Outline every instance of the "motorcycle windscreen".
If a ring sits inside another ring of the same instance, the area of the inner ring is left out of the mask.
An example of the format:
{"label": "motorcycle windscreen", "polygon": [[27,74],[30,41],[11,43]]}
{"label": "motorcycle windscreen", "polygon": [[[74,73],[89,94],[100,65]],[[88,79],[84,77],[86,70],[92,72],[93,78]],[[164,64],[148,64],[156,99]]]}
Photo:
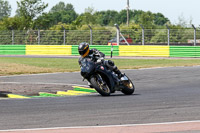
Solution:
{"label": "motorcycle windscreen", "polygon": [[90,60],[92,59],[85,58],[87,59],[83,59],[81,62],[81,74],[83,77],[87,77],[87,76],[91,74],[89,73],[92,73],[95,67],[95,65],[93,61]]}

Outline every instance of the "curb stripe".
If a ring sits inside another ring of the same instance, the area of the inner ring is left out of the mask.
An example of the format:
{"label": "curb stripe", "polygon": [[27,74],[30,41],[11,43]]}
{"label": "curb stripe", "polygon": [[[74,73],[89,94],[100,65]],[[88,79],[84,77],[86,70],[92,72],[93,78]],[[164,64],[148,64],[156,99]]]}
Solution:
{"label": "curb stripe", "polygon": [[46,97],[62,97],[62,95],[58,95],[56,94],[43,92],[39,92],[39,96]]}
{"label": "curb stripe", "polygon": [[79,91],[73,90],[68,90],[67,92],[80,94],[90,94],[90,92]]}
{"label": "curb stripe", "polygon": [[85,92],[96,93],[96,90],[91,90],[78,88],[74,88],[75,91],[81,91]]}
{"label": "curb stripe", "polygon": [[22,99],[29,98],[35,98],[50,97],[56,97],[71,96],[85,95],[87,94],[96,93],[96,90],[94,89],[88,88],[77,86],[71,86],[75,89],[71,90],[65,91],[57,91],[57,93],[56,94],[52,93],[44,92],[39,92],[39,95],[37,96],[26,96],[14,94],[1,94],[0,97],[11,98],[16,98],[20,99],[24,98]]}
{"label": "curb stripe", "polygon": [[10,98],[22,98],[20,99],[31,98],[29,97],[20,95],[12,94],[7,94],[7,97]]}
{"label": "curb stripe", "polygon": [[94,89],[82,87],[76,86],[71,86],[74,87],[75,92],[76,91],[81,91],[85,92],[96,93],[96,90]]}
{"label": "curb stripe", "polygon": [[62,91],[58,91],[57,94],[62,95],[74,96],[79,95],[83,95],[80,93],[68,92],[69,91],[66,92]]}
{"label": "curb stripe", "polygon": [[80,94],[75,93],[77,94],[73,93],[72,93],[59,91],[58,90],[57,94],[65,96],[65,95],[67,96],[71,96],[82,95]]}

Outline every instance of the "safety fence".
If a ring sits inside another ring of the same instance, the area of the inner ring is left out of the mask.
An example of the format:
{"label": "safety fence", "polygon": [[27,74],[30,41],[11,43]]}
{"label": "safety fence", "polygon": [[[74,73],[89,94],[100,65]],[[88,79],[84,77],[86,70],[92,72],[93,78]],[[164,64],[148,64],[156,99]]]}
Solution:
{"label": "safety fence", "polygon": [[15,45],[19,44],[28,45],[76,45],[82,42],[87,42],[93,45],[107,45],[111,43],[115,45],[171,45],[179,45],[177,46],[185,45],[196,46],[200,45],[200,29],[191,29],[193,28],[187,29],[140,29],[142,28],[134,29],[122,29],[116,28],[112,28],[108,29],[104,30],[27,30],[29,31],[24,30],[20,31],[21,30],[14,30],[0,31],[0,45]]}
{"label": "safety fence", "polygon": [[[157,57],[200,57],[200,47],[198,46],[139,46],[141,45],[133,46],[113,46],[103,45],[93,45],[89,47],[91,48],[95,48],[101,51],[101,52],[105,53],[106,56],[111,56],[111,51],[112,49],[113,56],[140,56],[144,57],[148,56]],[[67,56],[75,55],[79,55],[78,52],[78,45],[65,45],[67,46],[61,45],[0,45],[0,55],[69,55]]]}

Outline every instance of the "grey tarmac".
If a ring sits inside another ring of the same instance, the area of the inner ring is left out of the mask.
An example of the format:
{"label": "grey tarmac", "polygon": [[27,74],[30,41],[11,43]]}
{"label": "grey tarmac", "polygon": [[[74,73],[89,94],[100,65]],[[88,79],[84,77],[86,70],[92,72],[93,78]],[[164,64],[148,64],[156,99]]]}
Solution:
{"label": "grey tarmac", "polygon": [[[136,88],[135,94],[130,96],[126,96],[119,92],[114,94],[109,97],[103,97],[97,94],[73,97],[51,98],[24,99],[18,100],[0,100],[0,130],[17,129],[43,128],[62,127],[93,126],[117,125],[132,124],[158,123],[184,121],[191,121],[200,120],[200,96],[200,66],[195,66],[193,67],[180,67],[158,68],[149,69],[129,70],[121,70],[124,72],[133,80]],[[79,72],[75,72],[73,73],[62,73],[48,74],[28,75],[14,76],[0,77],[0,82],[27,84],[27,83],[34,84],[76,84],[87,85],[87,83],[82,81]]]}

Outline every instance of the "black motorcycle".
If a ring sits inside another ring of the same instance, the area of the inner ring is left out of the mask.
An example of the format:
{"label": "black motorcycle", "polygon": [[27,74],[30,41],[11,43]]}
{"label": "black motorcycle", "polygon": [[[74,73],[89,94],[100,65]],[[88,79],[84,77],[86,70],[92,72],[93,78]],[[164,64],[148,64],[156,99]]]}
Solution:
{"label": "black motorcycle", "polygon": [[124,76],[119,79],[117,75],[112,71],[107,68],[102,62],[95,62],[91,59],[90,58],[86,58],[81,61],[81,74],[83,78],[88,80],[93,88],[95,88],[96,91],[103,96],[108,96],[116,91],[120,91],[126,95],[130,95],[134,93],[135,88],[134,85],[130,79],[124,74]]}

